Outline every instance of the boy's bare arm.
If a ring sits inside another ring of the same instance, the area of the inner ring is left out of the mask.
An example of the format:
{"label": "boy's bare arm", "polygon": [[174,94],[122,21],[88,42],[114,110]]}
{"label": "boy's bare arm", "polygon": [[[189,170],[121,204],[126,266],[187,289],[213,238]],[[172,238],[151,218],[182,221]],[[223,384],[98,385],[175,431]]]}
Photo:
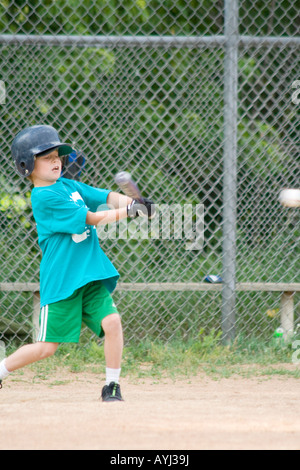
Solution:
{"label": "boy's bare arm", "polygon": [[114,192],[110,192],[107,199],[107,205],[113,209],[102,211],[95,212],[87,211],[86,223],[89,225],[108,224],[128,217],[127,207],[132,201],[132,199],[124,195]]}
{"label": "boy's bare arm", "polygon": [[94,212],[88,211],[87,213],[86,220],[86,224],[90,225],[107,224],[126,218],[127,218],[127,206],[120,209],[115,209],[103,211]]}
{"label": "boy's bare arm", "polygon": [[132,202],[132,198],[129,197],[125,195],[115,192],[110,192],[107,198],[107,202],[108,206],[117,209],[124,207],[125,207]]}

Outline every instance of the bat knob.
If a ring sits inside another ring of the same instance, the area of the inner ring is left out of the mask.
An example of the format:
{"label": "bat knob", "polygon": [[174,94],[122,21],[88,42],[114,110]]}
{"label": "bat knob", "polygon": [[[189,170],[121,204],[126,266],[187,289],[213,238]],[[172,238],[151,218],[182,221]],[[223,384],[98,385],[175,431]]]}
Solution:
{"label": "bat knob", "polygon": [[127,183],[131,180],[131,175],[130,173],[125,171],[120,171],[122,172],[118,172],[115,177],[115,181],[118,185],[122,184]]}

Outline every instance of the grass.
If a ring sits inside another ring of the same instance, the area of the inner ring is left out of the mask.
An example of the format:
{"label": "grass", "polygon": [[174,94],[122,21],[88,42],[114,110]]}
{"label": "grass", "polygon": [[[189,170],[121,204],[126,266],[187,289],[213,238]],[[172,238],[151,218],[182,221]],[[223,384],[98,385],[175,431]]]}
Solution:
{"label": "grass", "polygon": [[[277,376],[300,379],[300,366],[293,361],[295,350],[292,343],[277,342],[273,339],[268,343],[251,340],[238,339],[231,345],[226,346],[222,343],[219,335],[213,331],[205,337],[201,332],[197,341],[187,342],[176,340],[166,343],[147,340],[138,344],[126,346],[124,350],[122,366],[122,375],[133,379],[150,378],[156,381],[163,378],[180,379],[188,379],[200,373],[208,376],[216,380],[235,376],[247,378],[254,377],[262,377],[269,378]],[[86,345],[61,345],[55,355],[43,361],[29,366],[35,373],[35,380],[43,381],[62,367],[70,372],[78,373],[87,372],[104,375],[105,361],[103,345],[93,341]]]}

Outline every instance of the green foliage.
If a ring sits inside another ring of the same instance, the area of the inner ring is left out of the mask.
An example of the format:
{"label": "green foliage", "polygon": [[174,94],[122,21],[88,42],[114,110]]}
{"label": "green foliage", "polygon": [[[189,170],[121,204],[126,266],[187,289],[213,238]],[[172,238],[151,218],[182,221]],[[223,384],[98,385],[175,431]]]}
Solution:
{"label": "green foliage", "polygon": [[19,190],[14,190],[10,184],[1,175],[0,180],[0,221],[3,231],[11,221],[17,219],[23,228],[27,229],[31,226],[26,216],[31,212],[30,197],[29,191],[24,194]]}
{"label": "green foliage", "polygon": [[[224,346],[221,341],[220,335],[213,331],[207,336],[200,332],[198,341],[186,342],[175,340],[168,343],[148,340],[126,346],[124,350],[122,365],[122,375],[134,379],[151,378],[155,381],[166,377],[176,379],[189,378],[197,374],[206,374],[216,379],[234,376],[251,377],[279,375],[300,378],[299,367],[286,367],[292,364],[292,356],[294,351],[291,343],[279,343],[272,340],[265,342],[252,338],[246,340],[239,336],[232,346]],[[91,342],[84,347],[76,345],[61,345],[55,355],[48,359],[30,366],[40,377],[48,378],[54,374],[56,369],[65,368],[70,371],[79,373],[90,372],[105,375],[105,365],[103,344]]]}
{"label": "green foliage", "polygon": [[[88,0],[72,0],[67,2],[63,0],[17,0],[11,1],[3,0],[0,5],[0,32],[15,33],[21,31],[26,33],[43,34],[99,34],[99,28],[102,34],[129,34],[158,35],[163,34],[206,35],[222,34],[223,26],[223,2],[218,2],[211,0],[193,0],[188,2],[184,0],[122,0],[96,0],[92,2]],[[239,5],[239,11],[241,20],[240,33],[257,35],[258,30],[261,35],[269,35],[271,30],[273,35],[290,34],[297,34],[296,19],[294,23],[289,19],[297,18],[298,10],[295,2],[291,0],[284,0],[278,3],[259,1],[254,3],[249,0],[240,0]]]}
{"label": "green foliage", "polygon": [[30,198],[30,192],[24,192],[18,187],[14,187],[2,176],[0,179],[0,226],[2,235],[0,241],[0,259],[1,263],[0,280],[2,282],[23,281],[33,281],[38,271],[38,266],[39,248],[37,244],[37,237],[33,219]]}

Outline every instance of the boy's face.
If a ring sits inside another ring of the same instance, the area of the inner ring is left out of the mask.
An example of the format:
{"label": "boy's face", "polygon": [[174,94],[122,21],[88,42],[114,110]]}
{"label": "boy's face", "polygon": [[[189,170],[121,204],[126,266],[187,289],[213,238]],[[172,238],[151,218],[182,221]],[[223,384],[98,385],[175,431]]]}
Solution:
{"label": "boy's face", "polygon": [[31,175],[32,183],[33,181],[34,186],[47,186],[55,183],[61,175],[62,167],[62,163],[60,158],[58,155],[58,150],[52,150],[49,154],[42,156],[37,156],[35,160],[35,164],[34,169]]}

